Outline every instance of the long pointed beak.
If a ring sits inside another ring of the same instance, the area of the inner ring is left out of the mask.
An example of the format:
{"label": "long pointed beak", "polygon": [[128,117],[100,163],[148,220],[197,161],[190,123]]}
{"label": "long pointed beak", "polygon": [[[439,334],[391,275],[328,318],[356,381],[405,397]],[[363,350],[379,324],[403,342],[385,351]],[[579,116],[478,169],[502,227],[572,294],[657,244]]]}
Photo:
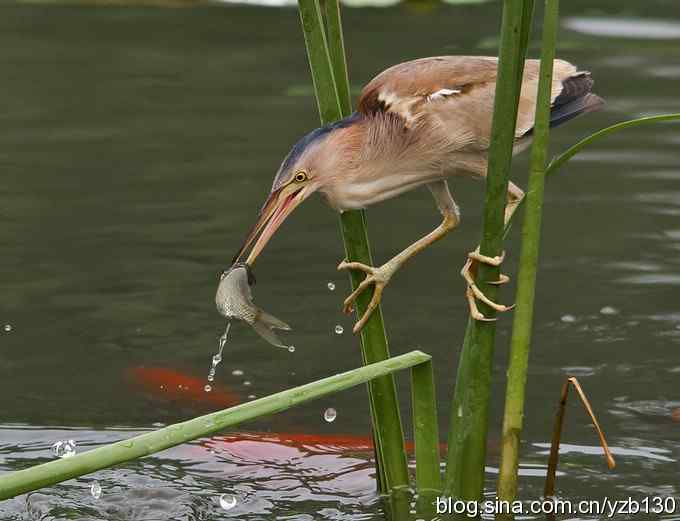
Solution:
{"label": "long pointed beak", "polygon": [[275,232],[286,218],[309,194],[307,186],[302,188],[289,194],[284,194],[281,189],[275,191],[271,193],[265,202],[259,214],[256,222],[248,234],[243,244],[234,258],[233,263],[239,262],[252,243],[256,242],[245,262],[252,267],[255,260]]}

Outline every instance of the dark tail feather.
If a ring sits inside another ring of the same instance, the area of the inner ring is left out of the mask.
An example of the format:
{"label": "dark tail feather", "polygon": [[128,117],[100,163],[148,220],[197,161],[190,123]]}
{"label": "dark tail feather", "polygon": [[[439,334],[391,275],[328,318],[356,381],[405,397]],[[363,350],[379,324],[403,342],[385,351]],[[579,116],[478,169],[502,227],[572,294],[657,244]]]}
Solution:
{"label": "dark tail feather", "polygon": [[591,92],[594,82],[589,72],[584,71],[568,78],[562,84],[563,90],[554,101],[551,111],[550,119],[551,127],[557,126],[572,119],[578,115],[598,110],[604,105],[604,100]]}
{"label": "dark tail feather", "polygon": [[[600,110],[604,104],[604,100],[591,92],[594,82],[590,73],[584,71],[568,78],[563,83],[563,89],[559,96],[554,100],[550,115],[550,126],[554,127],[566,122],[580,115]],[[534,128],[525,133],[523,137],[527,137],[533,135]]]}
{"label": "dark tail feather", "polygon": [[589,93],[582,97],[573,100],[559,106],[555,106],[551,109],[550,120],[550,126],[554,127],[570,120],[579,115],[599,110],[604,104],[604,100],[595,94]]}

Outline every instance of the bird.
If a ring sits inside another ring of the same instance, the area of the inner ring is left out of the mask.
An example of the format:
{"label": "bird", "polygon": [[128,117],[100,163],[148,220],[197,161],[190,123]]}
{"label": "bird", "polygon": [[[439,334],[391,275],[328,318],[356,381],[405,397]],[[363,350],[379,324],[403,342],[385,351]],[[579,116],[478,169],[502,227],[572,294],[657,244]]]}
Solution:
{"label": "bird", "polygon": [[[357,334],[380,303],[385,287],[404,263],[456,228],[460,222],[460,211],[447,182],[462,177],[485,179],[490,145],[498,58],[483,56],[440,56],[416,59],[395,65],[383,71],[365,85],[358,100],[356,111],[345,118],[309,132],[294,145],[279,167],[268,195],[255,222],[233,260],[239,263],[252,245],[245,263],[251,266],[284,220],[313,193],[320,193],[331,208],[339,212],[365,208],[425,185],[431,193],[443,220],[437,227],[379,267],[343,260],[338,270],[360,270],[366,277],[344,301],[343,311],[350,313],[358,296],[373,285],[371,302],[352,330]],[[567,61],[555,59],[551,90],[550,126],[557,126],[579,115],[600,109],[605,102],[592,92],[593,80],[590,72],[581,70]],[[540,60],[527,59],[524,65],[513,149],[513,155],[528,148],[532,140],[540,65]],[[473,274],[479,262],[500,266],[505,254],[488,258],[477,249],[469,253],[461,273],[467,285],[465,294],[472,318],[479,320],[496,320],[481,313],[477,305],[478,299],[501,313],[513,307],[491,301],[475,284]],[[504,217],[506,225],[524,196],[524,192],[510,180]],[[496,284],[506,283],[510,278],[502,274]]]}

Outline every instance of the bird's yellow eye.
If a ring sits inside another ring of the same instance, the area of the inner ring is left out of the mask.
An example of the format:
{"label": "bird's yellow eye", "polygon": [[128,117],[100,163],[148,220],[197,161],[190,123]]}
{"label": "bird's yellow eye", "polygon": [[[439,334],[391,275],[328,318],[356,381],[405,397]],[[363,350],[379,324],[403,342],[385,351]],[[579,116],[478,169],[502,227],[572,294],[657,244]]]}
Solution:
{"label": "bird's yellow eye", "polygon": [[306,181],[308,177],[307,176],[306,172],[302,171],[300,171],[295,174],[294,179],[295,182],[300,183]]}

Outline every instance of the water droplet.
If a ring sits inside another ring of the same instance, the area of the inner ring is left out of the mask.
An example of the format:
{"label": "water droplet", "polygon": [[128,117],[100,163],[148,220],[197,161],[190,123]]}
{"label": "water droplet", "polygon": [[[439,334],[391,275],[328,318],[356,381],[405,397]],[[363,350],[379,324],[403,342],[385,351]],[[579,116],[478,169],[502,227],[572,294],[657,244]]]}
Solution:
{"label": "water droplet", "polygon": [[247,380],[243,382],[243,385],[246,386],[250,386],[251,384],[252,383],[248,380]]}
{"label": "water droplet", "polygon": [[339,335],[342,334],[343,334],[344,330],[343,326],[339,325],[336,325],[334,329],[335,333]]}
{"label": "water droplet", "polygon": [[212,390],[212,389],[211,385],[206,384],[204,387],[204,391],[207,392],[211,392]]}
{"label": "water droplet", "polygon": [[99,499],[101,497],[102,491],[101,485],[96,481],[95,481],[91,484],[90,491],[91,494],[95,499]]}
{"label": "water droplet", "polygon": [[610,306],[606,306],[600,309],[600,313],[604,315],[615,315],[619,313],[619,311],[615,308]]}
{"label": "water droplet", "polygon": [[212,359],[213,368],[219,364],[221,362],[222,358],[220,354],[218,353],[213,356]]}
{"label": "water droplet", "polygon": [[67,458],[72,456],[76,454],[76,442],[71,439],[67,440],[62,440],[55,442],[52,446],[52,450],[55,456],[62,458]]}
{"label": "water droplet", "polygon": [[219,498],[219,503],[221,507],[225,510],[230,510],[237,505],[237,500],[235,496],[225,494],[221,494]]}
{"label": "water droplet", "polygon": [[210,382],[214,381],[214,375],[210,374],[209,376],[208,374],[207,380]]}
{"label": "water droplet", "polygon": [[330,291],[334,291],[336,286],[335,287],[335,283],[331,282],[328,282],[327,286]]}
{"label": "water droplet", "polygon": [[334,421],[336,419],[337,415],[337,411],[333,408],[327,408],[324,413],[324,417],[325,421],[329,422],[329,423]]}
{"label": "water droplet", "polygon": [[292,353],[295,352],[296,349],[295,346],[292,345],[287,347],[288,351]]}
{"label": "water droplet", "polygon": [[5,332],[11,332],[12,330],[12,325],[10,324],[5,324],[3,329],[4,329]]}
{"label": "water droplet", "polygon": [[248,394],[248,399],[252,400],[257,398],[257,396],[253,394],[249,395]]}
{"label": "water droplet", "polygon": [[245,373],[243,371],[239,369],[234,369],[231,374],[235,376],[241,376]]}
{"label": "water droplet", "polygon": [[571,323],[576,322],[576,317],[572,315],[570,315],[566,314],[568,315],[564,315],[561,317],[561,321],[565,323]]}

